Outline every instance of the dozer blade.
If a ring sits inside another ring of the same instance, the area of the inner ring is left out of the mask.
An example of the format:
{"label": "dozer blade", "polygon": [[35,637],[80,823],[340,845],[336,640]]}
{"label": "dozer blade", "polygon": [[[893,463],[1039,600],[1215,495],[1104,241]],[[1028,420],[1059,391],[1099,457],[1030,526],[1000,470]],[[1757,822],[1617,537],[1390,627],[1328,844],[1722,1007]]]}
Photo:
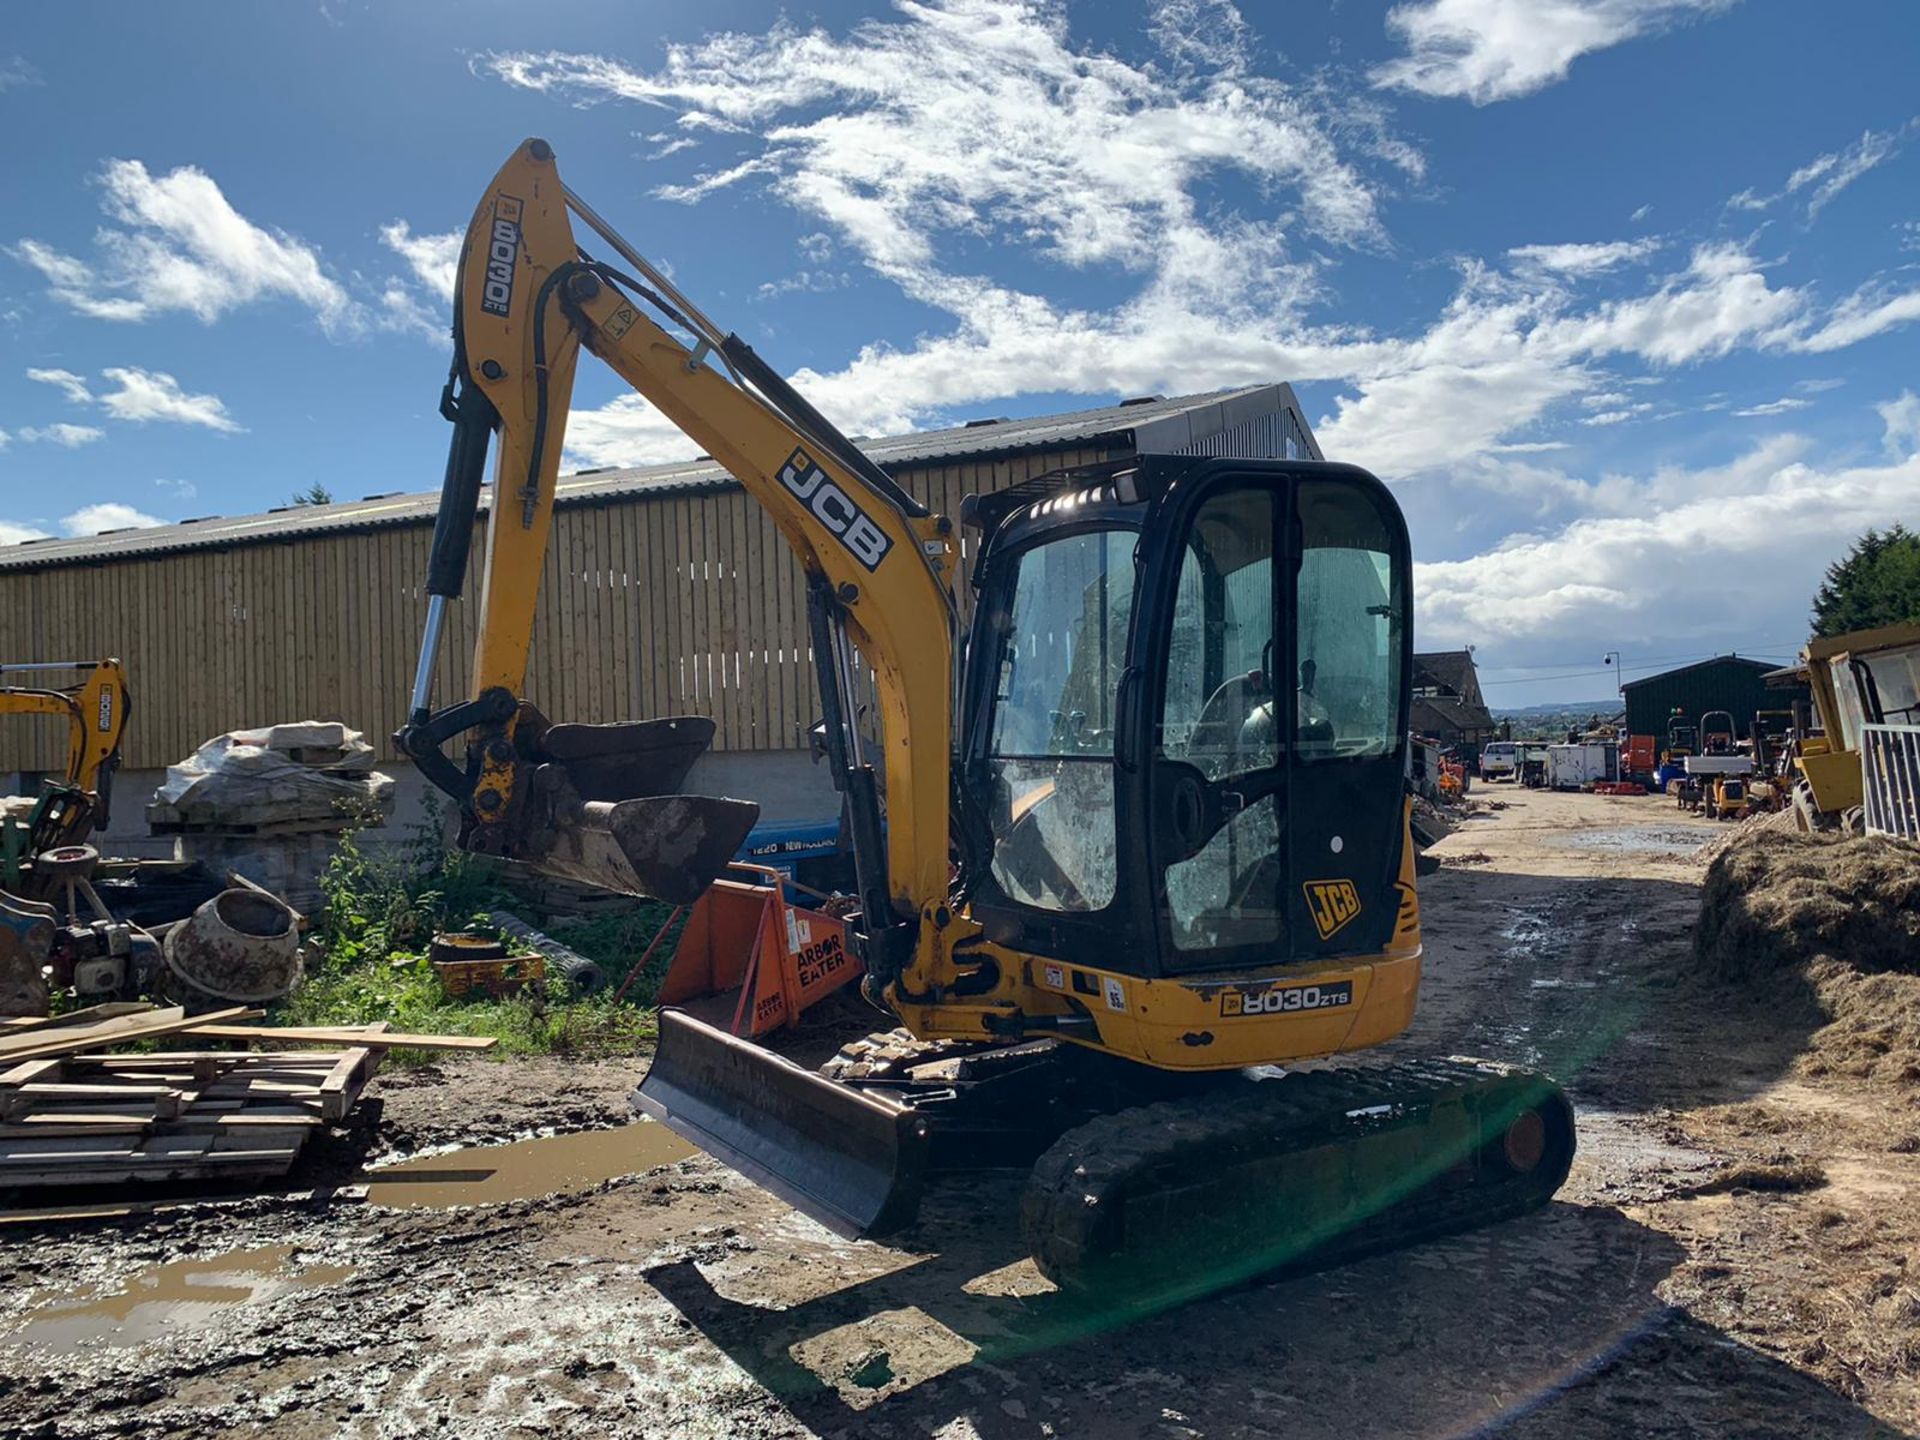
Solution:
{"label": "dozer blade", "polygon": [[578,821],[553,824],[551,847],[530,862],[541,871],[613,891],[653,897],[674,905],[692,904],[725,868],[754,826],[760,809],[756,803],[720,797],[672,795],[610,802],[590,802],[581,807]]}
{"label": "dozer blade", "polygon": [[657,1048],[647,1076],[633,1094],[633,1104],[719,1160],[845,1238],[884,1235],[911,1223],[917,1213],[928,1160],[928,1123],[912,1109],[835,1082],[671,1007],[660,1010]]}

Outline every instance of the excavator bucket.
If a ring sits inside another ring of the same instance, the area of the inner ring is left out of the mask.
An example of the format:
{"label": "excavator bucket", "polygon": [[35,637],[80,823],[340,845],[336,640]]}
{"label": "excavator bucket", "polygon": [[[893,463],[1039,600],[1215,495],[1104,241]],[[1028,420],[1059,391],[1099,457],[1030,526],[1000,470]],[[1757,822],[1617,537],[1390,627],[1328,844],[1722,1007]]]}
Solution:
{"label": "excavator bucket", "polygon": [[[585,801],[616,801],[640,797],[672,795],[680,791],[694,764],[710,745],[716,728],[712,719],[699,716],[680,716],[605,724],[545,723],[534,732],[539,757],[562,766],[579,796]],[[522,728],[527,728],[532,706],[522,705]]]}
{"label": "excavator bucket", "polygon": [[713,737],[715,723],[707,717],[687,716],[607,724],[552,724],[530,703],[521,702],[515,739],[523,758],[530,762],[528,803],[516,823],[509,855],[543,873],[613,891],[652,897],[675,905],[692,903],[734,858],[758,818],[758,804],[735,799],[676,793]]}
{"label": "excavator bucket", "polygon": [[754,827],[760,809],[756,803],[720,797],[668,795],[615,801],[591,801],[579,807],[574,818],[552,822],[550,848],[530,861],[540,871],[609,890],[652,897],[674,905],[692,904],[729,863]]}
{"label": "excavator bucket", "polygon": [[912,1109],[833,1081],[672,1007],[660,1010],[657,1048],[647,1076],[631,1097],[635,1106],[727,1165],[844,1237],[883,1236],[910,1224],[917,1212],[928,1162],[928,1123]]}

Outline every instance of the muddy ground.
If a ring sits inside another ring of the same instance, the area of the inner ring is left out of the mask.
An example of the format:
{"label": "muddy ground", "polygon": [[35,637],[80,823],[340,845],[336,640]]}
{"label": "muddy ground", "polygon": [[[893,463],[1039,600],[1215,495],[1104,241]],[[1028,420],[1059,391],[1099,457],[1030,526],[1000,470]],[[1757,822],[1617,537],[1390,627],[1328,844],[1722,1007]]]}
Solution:
{"label": "muddy ground", "polygon": [[[569,1154],[435,1149],[623,1125],[638,1063],[466,1063],[381,1077],[353,1132],[329,1142],[301,1177],[315,1194],[237,1199],[120,1220],[0,1226],[0,1433],[25,1435],[894,1436],[1821,1436],[1901,1435],[1920,1427],[1920,1206],[1920,1117],[1912,1090],[1809,1076],[1797,1063],[1821,1019],[1805,997],[1743,998],[1694,977],[1688,942],[1711,824],[1678,816],[1665,800],[1540,794],[1496,786],[1475,791],[1487,808],[1442,844],[1443,870],[1421,885],[1430,960],[1418,1023],[1402,1045],[1538,1062],[1567,1081],[1581,1113],[1581,1156],[1557,1203],[1523,1221],[1320,1274],[1241,1290],[1128,1324],[1065,1302],[1037,1275],[1012,1238],[1016,1178],[958,1183],[928,1202],[918,1226],[889,1246],[843,1243],[705,1158],[679,1158],[659,1130],[578,1140]],[[426,1151],[429,1158],[367,1192],[352,1183],[361,1164]],[[1784,1175],[1803,1188],[1758,1190],[1737,1182]]]}

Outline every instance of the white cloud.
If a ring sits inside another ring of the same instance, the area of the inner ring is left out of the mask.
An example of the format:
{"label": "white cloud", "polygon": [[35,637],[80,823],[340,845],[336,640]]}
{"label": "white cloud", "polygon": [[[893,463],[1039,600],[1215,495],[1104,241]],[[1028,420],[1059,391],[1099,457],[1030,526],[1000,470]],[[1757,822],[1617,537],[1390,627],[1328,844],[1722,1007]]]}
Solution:
{"label": "white cloud", "polygon": [[450,305],[454,297],[458,260],[465,235],[460,231],[414,235],[407,221],[397,220],[381,227],[380,234],[381,242],[406,260],[416,280],[442,301]]}
{"label": "white cloud", "polygon": [[851,276],[846,271],[803,270],[779,281],[763,283],[758,289],[758,296],[764,299],[795,291],[818,293],[847,288],[851,283]]}
{"label": "white cloud", "polygon": [[0,59],[0,93],[19,88],[37,87],[45,83],[39,71],[22,56],[15,55]]}
{"label": "white cloud", "polygon": [[135,423],[158,421],[198,425],[224,433],[236,433],[242,428],[230,417],[223,402],[216,395],[186,393],[172,375],[130,367],[108,367],[101,374],[119,388],[98,396],[99,402],[112,418]]}
{"label": "white cloud", "polygon": [[59,387],[70,401],[79,404],[89,403],[93,398],[82,376],[67,370],[55,368],[28,368],[25,373],[28,379]]}
{"label": "white cloud", "polygon": [[346,290],[326,273],[317,251],[292,236],[255,225],[235,209],[212,178],[197,168],[184,165],[156,178],[140,161],[114,160],[102,172],[103,207],[114,223],[96,232],[97,259],[85,262],[31,238],[21,240],[14,253],[46,278],[52,298],[91,318],[135,322],[172,312],[185,312],[209,324],[231,309],[265,299],[285,297],[306,305],[329,333],[352,329],[362,317]]}
{"label": "white cloud", "polygon": [[1876,406],[1884,424],[1884,444],[1889,453],[1896,454],[1920,452],[1920,397],[1909,390],[1903,390],[1899,397]]}
{"label": "white cloud", "polygon": [[0,520],[0,546],[18,544],[33,540],[48,538],[49,532],[34,525]]}
{"label": "white cloud", "polygon": [[[1615,375],[1627,359],[1667,370],[1747,350],[1783,353],[1835,347],[1905,320],[1900,300],[1864,290],[1837,306],[1776,276],[1747,246],[1717,240],[1654,272],[1660,237],[1522,246],[1498,263],[1463,261],[1456,292],[1438,316],[1393,335],[1312,315],[1331,289],[1329,248],[1298,249],[1300,231],[1364,248],[1389,244],[1378,214],[1383,189],[1352,155],[1410,171],[1364,114],[1261,75],[1223,49],[1210,70],[1163,48],[1164,62],[1138,66],[1071,42],[1065,11],[996,0],[928,0],[842,35],[788,26],[672,47],[651,71],[593,54],[492,55],[475,63],[484,74],[581,104],[616,98],[676,113],[678,128],[739,135],[723,167],[657,193],[689,203],[742,184],[764,186],[812,226],[802,252],[842,250],[910,300],[948,318],[905,343],[871,343],[849,358],[792,375],[796,385],[849,433],[884,434],[948,420],[968,407],[1026,394],[1176,393],[1283,379],[1341,384],[1320,431],[1328,451],[1394,478],[1448,472],[1514,444],[1547,445],[1534,427],[1563,403],[1659,378]],[[686,458],[695,447],[635,396],[571,412],[566,448],[578,464],[614,465]],[[1098,298],[1077,307],[956,268],[981,248],[1097,274]],[[1252,210],[1222,209],[1223,181],[1254,182]],[[1586,407],[1617,422],[1654,410],[1623,398]],[[1641,18],[1677,7],[1627,6]]]}
{"label": "white cloud", "polygon": [[1572,275],[1592,274],[1615,268],[1622,264],[1643,259],[1659,248],[1661,243],[1656,237],[1643,240],[1523,246],[1507,250],[1508,258],[1542,269]]}
{"label": "white cloud", "polygon": [[1148,33],[1175,66],[1191,71],[1202,70],[1236,74],[1247,68],[1252,37],[1251,28],[1232,0],[1158,0],[1152,7]]}
{"label": "white cloud", "polygon": [[52,444],[64,448],[75,449],[103,438],[105,432],[95,427],[60,422],[43,427],[25,427],[18,431],[19,438],[26,441]]}
{"label": "white cloud", "polygon": [[1882,526],[1907,511],[1920,485],[1920,434],[1906,429],[1885,464],[1823,466],[1809,461],[1813,443],[1797,436],[1774,436],[1727,466],[1699,471],[1668,469],[1643,478],[1608,477],[1593,487],[1559,476],[1597,511],[1536,533],[1513,533],[1468,559],[1421,563],[1415,569],[1422,646],[1479,643],[1510,665],[1549,660],[1598,634],[1621,646],[1671,642],[1673,615],[1687,615],[1689,635],[1703,651],[1757,636],[1784,641],[1804,634],[1805,608],[1826,564],[1869,525]]}
{"label": "white cloud", "polygon": [[60,523],[65,534],[71,537],[87,536],[110,530],[159,526],[169,522],[119,502],[102,502],[85,506],[63,517]]}
{"label": "white cloud", "polygon": [[0,449],[4,449],[10,442],[11,438],[10,433],[0,428]]}
{"label": "white cloud", "polygon": [[[931,0],[905,7],[900,21],[868,21],[843,38],[781,24],[765,35],[722,34],[692,45],[670,44],[660,70],[643,72],[604,56],[561,53],[492,55],[480,63],[516,86],[577,96],[625,98],[760,131],[762,153],[658,193],[687,202],[759,176],[882,268],[925,265],[943,233],[1019,239],[1067,265],[1114,263],[1138,270],[1152,268],[1157,237],[1199,224],[1192,191],[1204,177],[1234,173],[1297,198],[1301,228],[1345,245],[1380,241],[1376,191],[1338,151],[1324,100],[1264,76],[1176,65],[1169,74],[1070,44],[1064,11],[1007,0]],[[1226,5],[1194,5],[1222,23],[1195,44],[1214,53],[1237,22]],[[1186,32],[1166,34],[1180,57],[1197,55]]]}
{"label": "white cloud", "polygon": [[1824,353],[1843,348],[1873,337],[1889,329],[1920,319],[1920,288],[1891,294],[1875,284],[1861,289],[1836,306],[1820,327],[1797,339],[1794,348],[1814,353]]}
{"label": "white cloud", "polygon": [[1624,422],[1634,417],[1632,410],[1616,409],[1601,412],[1584,417],[1580,423],[1592,427],[1610,426]]}
{"label": "white cloud", "polygon": [[1576,58],[1723,8],[1732,0],[1416,0],[1388,11],[1387,28],[1409,51],[1371,71],[1373,84],[1436,97],[1465,98],[1478,105],[1524,96],[1564,79]]}
{"label": "white cloud", "polygon": [[183,500],[193,499],[197,494],[197,487],[194,482],[174,479],[156,478],[154,482],[155,486],[167,491],[177,498]]}
{"label": "white cloud", "polygon": [[1744,418],[1769,417],[1807,408],[1812,402],[1800,397],[1783,397],[1776,400],[1733,411],[1733,415]]}
{"label": "white cloud", "polygon": [[1785,184],[1790,195],[1812,186],[1807,202],[1807,218],[1812,219],[1843,190],[1869,171],[1896,154],[1914,124],[1910,123],[1897,131],[1877,133],[1869,129],[1855,142],[1839,151],[1822,155],[1794,172]]}
{"label": "white cloud", "polygon": [[1805,216],[1809,223],[1848,186],[1899,153],[1906,140],[1920,127],[1919,117],[1887,132],[1864,131],[1859,140],[1837,151],[1824,153],[1794,170],[1779,191],[1762,194],[1748,186],[1727,200],[1729,208],[1752,212],[1764,211],[1784,199],[1805,192]]}

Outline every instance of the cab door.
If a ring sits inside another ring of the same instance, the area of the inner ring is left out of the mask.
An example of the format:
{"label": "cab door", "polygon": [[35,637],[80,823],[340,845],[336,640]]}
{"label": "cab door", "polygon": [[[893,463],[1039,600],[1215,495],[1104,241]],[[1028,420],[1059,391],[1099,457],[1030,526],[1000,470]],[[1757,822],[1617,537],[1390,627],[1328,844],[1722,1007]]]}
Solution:
{"label": "cab door", "polygon": [[1286,846],[1288,718],[1277,697],[1292,698],[1292,643],[1283,596],[1292,579],[1285,556],[1292,483],[1284,473],[1204,470],[1175,486],[1145,533],[1157,538],[1149,635],[1137,637],[1136,650],[1148,652],[1146,785],[1152,894],[1157,904],[1162,968],[1170,973],[1228,967],[1288,947]]}
{"label": "cab door", "polygon": [[1410,557],[1399,509],[1379,481],[1352,466],[1222,460],[1202,463],[1166,491],[1144,529],[1150,543],[1133,646],[1143,691],[1141,813],[1148,818],[1146,884],[1166,974],[1255,969],[1375,951],[1391,936],[1398,909],[1394,887],[1404,840]]}

